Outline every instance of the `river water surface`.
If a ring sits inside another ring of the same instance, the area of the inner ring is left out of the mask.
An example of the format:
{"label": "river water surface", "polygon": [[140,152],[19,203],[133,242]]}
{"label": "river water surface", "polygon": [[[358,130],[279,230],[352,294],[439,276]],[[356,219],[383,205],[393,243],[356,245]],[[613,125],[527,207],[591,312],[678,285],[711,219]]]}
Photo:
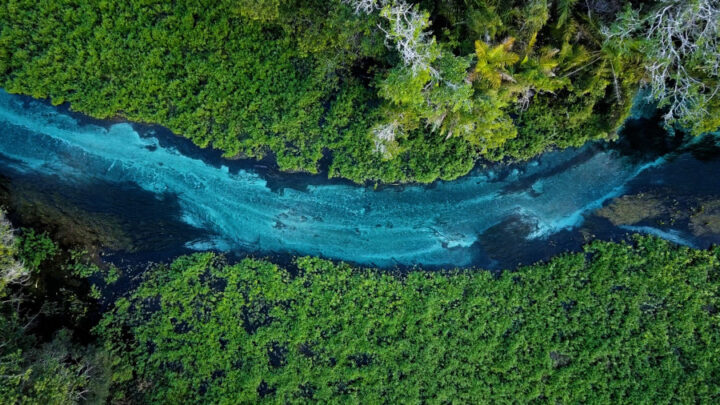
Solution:
{"label": "river water surface", "polygon": [[[281,175],[255,162],[222,160],[215,152],[199,149],[157,127],[91,120],[44,102],[0,92],[0,172],[10,184],[29,185],[43,193],[63,196],[52,200],[76,206],[78,211],[114,219],[141,250],[161,249],[178,250],[215,250],[263,255],[282,254],[312,255],[383,267],[422,265],[428,267],[509,267],[544,259],[560,252],[577,249],[590,238],[618,239],[633,231],[654,233],[679,243],[701,247],[720,242],[715,232],[690,233],[688,217],[673,224],[649,221],[620,225],[594,214],[597,209],[624,194],[659,193],[676,200],[677,209],[690,209],[683,201],[709,201],[720,196],[720,162],[714,155],[715,142],[697,142],[712,150],[702,157],[691,148],[655,151],[641,155],[624,153],[623,148],[598,144],[562,151],[549,152],[529,162],[476,170],[459,180],[422,186],[371,188],[305,175]],[[642,139],[643,125],[629,127],[634,139]]]}

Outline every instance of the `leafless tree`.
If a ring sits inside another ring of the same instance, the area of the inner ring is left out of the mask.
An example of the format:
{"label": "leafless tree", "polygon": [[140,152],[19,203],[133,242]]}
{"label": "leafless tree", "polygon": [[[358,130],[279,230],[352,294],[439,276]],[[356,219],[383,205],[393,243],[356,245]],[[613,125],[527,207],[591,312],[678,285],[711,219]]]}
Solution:
{"label": "leafless tree", "polygon": [[428,71],[434,78],[438,78],[438,72],[431,66],[431,62],[438,56],[434,46],[434,40],[431,34],[427,29],[430,24],[428,15],[419,11],[418,7],[401,0],[342,0],[347,4],[358,14],[362,13],[369,14],[380,10],[380,15],[388,21],[388,26],[377,25],[385,35],[385,42],[389,49],[395,48],[400,55],[405,65],[411,68],[414,75],[422,71]]}
{"label": "leafless tree", "polygon": [[347,4],[353,8],[356,14],[364,13],[365,14],[369,14],[379,10],[383,8],[389,2],[386,0],[342,0],[343,3]]}
{"label": "leafless tree", "polygon": [[[388,24],[379,24],[378,28],[385,34],[385,43],[387,47],[397,51],[404,65],[415,75],[424,72],[430,73],[431,81],[426,88],[431,87],[432,83],[442,80],[438,71],[432,66],[432,62],[439,56],[439,51],[431,34],[428,30],[430,23],[428,14],[420,11],[418,7],[401,0],[342,0],[352,8],[356,14],[369,14],[377,12],[386,20]],[[375,145],[375,151],[387,157],[391,157],[388,146],[394,144],[397,137],[402,130],[402,126],[397,118],[390,122],[379,126],[372,131]]]}
{"label": "leafless tree", "polygon": [[398,132],[400,128],[400,124],[396,120],[389,123],[378,126],[373,131],[375,147],[375,152],[379,153],[387,157],[389,157],[388,145],[394,143]]}
{"label": "leafless tree", "polygon": [[438,56],[433,37],[427,29],[430,24],[428,16],[420,11],[414,6],[402,1],[397,1],[381,10],[381,15],[389,21],[389,30],[379,27],[386,35],[386,44],[391,47],[393,43],[405,65],[411,68],[413,75],[427,70],[435,78],[439,77],[438,72],[431,66],[431,62]]}
{"label": "leafless tree", "polygon": [[618,23],[603,30],[606,40],[624,42],[642,37],[647,60],[646,67],[651,88],[651,97],[660,101],[668,110],[665,119],[670,121],[678,119],[688,122],[701,119],[708,113],[704,106],[717,95],[720,88],[720,43],[719,39],[720,11],[720,0],[661,0],[658,8],[643,17],[636,9],[623,14]]}
{"label": "leafless tree", "polygon": [[[20,262],[9,256],[0,262],[0,290],[6,286],[12,284],[23,284],[27,282],[30,276],[29,270]],[[5,249],[11,249],[15,242],[14,231],[10,223],[7,219],[4,212],[0,211],[0,248]]]}

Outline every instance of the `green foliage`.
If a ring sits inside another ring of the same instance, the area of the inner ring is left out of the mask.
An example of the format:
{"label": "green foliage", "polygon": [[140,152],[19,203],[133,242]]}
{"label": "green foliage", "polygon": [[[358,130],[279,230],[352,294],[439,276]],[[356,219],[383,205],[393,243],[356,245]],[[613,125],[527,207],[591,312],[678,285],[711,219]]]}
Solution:
{"label": "green foliage", "polygon": [[59,248],[46,232],[40,233],[36,233],[33,229],[23,228],[22,234],[18,240],[18,255],[26,267],[32,271],[37,272],[42,264],[48,260],[50,260],[59,253]]}
{"label": "green foliage", "polygon": [[81,279],[86,279],[94,276],[98,276],[102,277],[105,283],[110,284],[118,280],[120,276],[119,269],[115,266],[111,264],[104,265],[103,269],[90,259],[87,250],[69,250],[69,256],[62,267],[63,272],[78,278]]}
{"label": "green foliage", "polygon": [[556,5],[557,13],[557,28],[561,28],[569,19],[572,12],[572,9],[579,0],[559,0]]}
{"label": "green foliage", "polygon": [[[315,173],[325,150],[332,156],[330,175],[358,181],[406,182],[456,178],[468,172],[477,159],[528,158],[553,146],[564,147],[613,137],[645,76],[642,39],[606,42],[600,27],[611,25],[615,17],[602,12],[596,2],[529,0],[424,0],[413,6],[415,22],[404,27],[395,1],[380,11],[354,14],[352,7],[340,0],[324,1],[308,0],[216,1],[210,6],[187,0],[172,2],[143,1],[9,0],[0,9],[0,85],[10,91],[49,99],[56,104],[69,102],[73,109],[101,118],[119,117],[164,125],[200,146],[220,149],[229,157],[274,157],[281,169]],[[396,46],[406,38],[420,57],[408,59]],[[396,130],[388,141],[375,139],[377,129],[391,124]],[[703,96],[703,108],[711,111],[720,100]],[[712,114],[700,125],[704,131],[718,125]],[[708,64],[694,58],[696,76]]]}
{"label": "green foliage", "polygon": [[138,289],[128,298],[119,300],[97,329],[113,357],[117,398],[141,402],[179,402],[188,403],[327,402],[400,403],[408,402],[499,403],[715,403],[720,397],[717,375],[720,371],[720,249],[701,251],[675,247],[657,238],[637,237],[634,245],[594,242],[581,253],[564,255],[546,263],[495,276],[483,271],[440,273],[414,271],[398,276],[312,258],[299,258],[293,274],[267,261],[248,259],[232,266],[221,257],[208,253],[179,258],[173,264],[152,269]]}
{"label": "green foliage", "polygon": [[665,0],[641,9],[633,9],[629,3],[613,24],[603,30],[605,38],[605,46],[621,52],[633,52],[636,58],[642,59],[647,75],[651,95],[664,110],[666,121],[671,124],[678,124],[696,135],[716,130],[720,124],[720,103],[716,96],[720,89],[720,6],[716,1],[706,0],[670,1]]}
{"label": "green foliage", "polygon": [[[53,313],[57,303],[47,297],[40,303],[34,303],[28,287],[35,284],[42,271],[48,266],[48,259],[59,255],[59,247],[44,233],[38,233],[30,229],[23,229],[21,238],[16,238],[12,228],[2,212],[0,215],[0,404],[56,404],[61,405],[78,403],[85,399],[91,403],[101,403],[107,395],[109,377],[105,373],[109,366],[108,356],[91,346],[82,346],[72,341],[70,332],[65,329],[59,329],[47,343],[31,332],[37,327],[36,322]],[[45,332],[53,332],[48,328]]]}
{"label": "green foliage", "polygon": [[[0,382],[0,401],[5,404],[61,405],[81,403],[83,400],[98,401],[102,400],[102,380],[109,377],[102,375],[102,369],[92,369],[108,359],[91,347],[83,347],[73,343],[67,330],[61,330],[50,342],[23,351],[19,349],[6,355],[1,354],[9,351],[3,350],[0,354],[0,374],[4,377]],[[101,384],[96,384],[92,377]],[[89,392],[94,388],[94,393]],[[12,344],[17,342],[8,341]]]}
{"label": "green foliage", "polygon": [[[383,43],[366,35],[375,25],[374,21],[354,17],[351,11],[339,2],[306,2],[295,7],[279,1],[247,2],[224,1],[208,6],[189,1],[174,3],[137,1],[96,3],[85,1],[40,1],[12,0],[0,8],[0,83],[9,91],[51,98],[54,103],[70,102],[73,108],[101,118],[120,116],[134,120],[160,123],[189,138],[202,147],[211,146],[224,151],[227,156],[262,157],[272,153],[282,169],[315,172],[324,147],[332,148],[338,139],[360,136],[366,138],[365,160],[372,154],[367,125],[362,132],[348,132],[342,127],[327,131],[333,124],[328,118],[356,60],[387,53]],[[345,120],[357,113],[369,99],[353,99],[353,108],[334,120]]]}
{"label": "green foliage", "polygon": [[483,41],[477,40],[475,43],[475,51],[477,59],[477,63],[475,67],[475,72],[480,79],[487,81],[491,88],[499,88],[502,82],[504,77],[509,78],[510,76],[506,69],[507,66],[515,64],[520,59],[518,55],[510,51],[515,40],[513,37],[508,37],[501,44],[491,47]]}
{"label": "green foliage", "polygon": [[[106,286],[111,285],[119,280],[121,276],[121,272],[119,268],[111,263],[103,263],[102,268],[89,256],[87,251],[74,249],[69,251],[69,257],[64,262],[61,267],[63,273],[78,279],[87,279],[96,278],[91,286],[93,294],[97,295],[99,286],[95,284],[101,280]],[[92,297],[96,299],[99,297]]]}
{"label": "green foliage", "polygon": [[237,6],[238,12],[243,16],[254,20],[265,21],[272,21],[278,19],[280,16],[280,7],[288,3],[292,3],[292,2],[281,0],[239,0]]}

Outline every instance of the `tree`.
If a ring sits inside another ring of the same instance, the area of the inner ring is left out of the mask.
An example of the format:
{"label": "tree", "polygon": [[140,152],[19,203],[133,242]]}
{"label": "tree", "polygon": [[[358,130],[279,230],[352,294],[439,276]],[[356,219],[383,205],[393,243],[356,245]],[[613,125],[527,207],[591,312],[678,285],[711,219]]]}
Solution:
{"label": "tree", "polygon": [[276,20],[280,15],[281,6],[289,1],[283,0],[239,0],[237,7],[241,16],[255,20],[264,22]]}
{"label": "tree", "polygon": [[507,67],[516,63],[519,59],[518,55],[510,51],[515,40],[513,37],[508,37],[501,43],[493,47],[482,41],[478,40],[475,43],[475,49],[477,58],[477,62],[474,73],[471,79],[479,78],[487,81],[492,88],[499,88],[503,80],[510,81],[515,81],[507,71]]}
{"label": "tree", "polygon": [[669,122],[678,122],[696,133],[714,130],[720,123],[717,113],[720,109],[717,97],[720,86],[720,3],[714,0],[661,0],[656,7],[644,15],[628,6],[616,23],[603,29],[606,43],[625,44],[641,41],[640,51],[645,57],[645,64],[652,97],[659,101],[659,106],[667,109],[665,119]]}
{"label": "tree", "polygon": [[[4,213],[0,211],[0,403],[13,404],[74,404],[91,398],[102,403],[105,393],[103,381],[109,378],[102,373],[107,370],[104,355],[92,347],[83,347],[72,342],[70,332],[64,329],[58,331],[52,340],[44,344],[30,331],[41,314],[29,309],[33,307],[27,289],[32,284],[31,277],[37,276],[38,268],[43,262],[48,249],[56,253],[57,247],[46,235],[24,230],[23,237],[29,242],[19,241]],[[52,301],[47,301],[47,307],[57,309]],[[40,312],[53,310],[42,308]],[[91,385],[94,392],[90,392]]]}

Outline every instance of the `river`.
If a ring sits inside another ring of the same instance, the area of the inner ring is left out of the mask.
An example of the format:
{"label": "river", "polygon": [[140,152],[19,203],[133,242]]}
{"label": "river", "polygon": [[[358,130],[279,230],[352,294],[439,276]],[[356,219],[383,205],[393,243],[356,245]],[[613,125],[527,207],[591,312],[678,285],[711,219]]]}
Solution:
{"label": "river", "polygon": [[[720,242],[712,217],[699,219],[693,215],[720,198],[720,167],[715,139],[697,139],[692,145],[668,148],[641,148],[643,153],[633,153],[632,145],[595,143],[576,149],[548,152],[531,161],[477,169],[457,181],[376,189],[304,174],[280,174],[262,162],[224,160],[216,152],[199,148],[159,127],[89,119],[61,107],[0,91],[0,171],[9,187],[31,189],[65,215],[77,215],[79,219],[99,218],[116,227],[130,248],[117,247],[138,253],[156,251],[172,253],[211,249],[243,255],[314,255],[385,268],[416,266],[507,268],[542,260],[562,252],[576,250],[592,238],[621,240],[630,232],[652,233],[685,245],[704,247]],[[655,210],[637,220],[598,214],[598,209],[615,202],[614,216],[626,214],[622,205],[641,200],[640,209]],[[641,119],[625,127],[626,137],[642,144],[645,129],[653,120]],[[652,204],[641,199],[653,195]],[[658,136],[649,128],[646,136]]]}

